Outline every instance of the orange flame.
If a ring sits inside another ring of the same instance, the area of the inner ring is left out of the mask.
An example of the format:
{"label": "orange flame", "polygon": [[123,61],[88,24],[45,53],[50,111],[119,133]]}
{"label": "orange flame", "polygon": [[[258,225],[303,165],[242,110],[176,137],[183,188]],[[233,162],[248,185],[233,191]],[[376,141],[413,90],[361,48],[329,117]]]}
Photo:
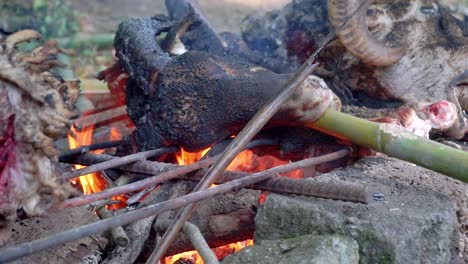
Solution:
{"label": "orange flame", "polygon": [[[78,181],[83,189],[83,194],[89,194],[102,191],[106,188],[107,184],[105,180],[101,176],[99,173],[93,173],[78,177]],[[72,134],[77,136],[76,138],[69,134],[68,137],[70,150],[84,145],[88,145],[92,143],[93,127],[86,128],[84,131],[79,132],[72,126]],[[79,169],[87,166],[78,165],[74,165],[75,169]],[[102,153],[102,150],[96,150],[98,151],[93,151],[93,153]]]}
{"label": "orange flame", "polygon": [[[288,163],[273,156],[265,156],[259,157],[249,150],[245,150],[238,155],[228,167],[227,169],[233,171],[259,172],[276,166],[282,165]],[[253,245],[253,240],[249,240],[233,243],[213,249],[217,257],[220,259],[228,255],[238,251],[248,246]],[[188,152],[182,149],[180,153],[176,156],[177,160],[180,165],[187,165],[198,161],[211,149],[209,148],[202,151],[193,153]],[[197,251],[189,251],[167,257],[163,260],[163,263],[168,264],[173,264],[180,259],[188,259],[197,264],[204,264],[202,258],[198,255]],[[295,171],[287,174],[288,177],[298,178],[302,178],[302,171]],[[265,199],[265,195],[263,193],[260,199]]]}
{"label": "orange flame", "polygon": [[[212,249],[219,260],[235,252],[237,252],[248,246],[253,245],[253,240],[249,239],[247,240],[222,246]],[[189,251],[181,253],[168,257],[164,258],[162,263],[167,264],[173,264],[181,259],[187,259],[191,260],[195,264],[204,264],[203,260],[200,256],[197,251]]]}

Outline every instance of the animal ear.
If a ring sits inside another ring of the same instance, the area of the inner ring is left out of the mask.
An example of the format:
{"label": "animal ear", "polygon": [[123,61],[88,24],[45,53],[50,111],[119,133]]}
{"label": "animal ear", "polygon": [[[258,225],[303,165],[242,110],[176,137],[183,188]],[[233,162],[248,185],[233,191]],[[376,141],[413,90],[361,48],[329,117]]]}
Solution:
{"label": "animal ear", "polygon": [[346,49],[365,63],[374,66],[382,67],[391,65],[398,61],[404,55],[405,49],[401,47],[388,47],[379,41],[369,32],[367,18],[367,13],[370,5],[376,1],[364,0],[328,0],[328,10],[330,22],[336,32],[337,36]]}

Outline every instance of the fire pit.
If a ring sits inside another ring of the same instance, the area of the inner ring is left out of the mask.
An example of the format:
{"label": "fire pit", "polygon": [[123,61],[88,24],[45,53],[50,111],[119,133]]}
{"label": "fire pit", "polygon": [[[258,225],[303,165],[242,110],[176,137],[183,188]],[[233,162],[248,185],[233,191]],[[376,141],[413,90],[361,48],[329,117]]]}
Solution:
{"label": "fire pit", "polygon": [[[60,116],[39,119],[38,134],[48,136],[47,140],[26,140],[17,136],[29,130],[16,126],[26,115],[17,108],[10,119],[1,114],[7,129],[0,131],[0,151],[33,148],[35,157],[48,164],[53,182],[41,182],[41,171],[35,176],[35,207],[28,207],[31,197],[0,211],[0,238],[10,239],[0,248],[0,261],[37,262],[37,259],[88,263],[407,263],[414,260],[427,263],[467,262],[468,157],[465,143],[468,127],[465,110],[468,44],[463,23],[438,5],[422,5],[422,2],[294,1],[279,11],[245,19],[241,38],[233,33],[217,34],[197,3],[185,0],[166,1],[168,14],[122,21],[114,38],[115,62],[96,76],[106,82],[111,94],[91,98],[95,108],[72,118],[76,83],[47,79],[57,91],[48,97],[28,90],[25,96],[49,116],[59,107]],[[417,81],[410,93],[403,91],[407,84],[395,77],[403,68],[415,76],[433,77],[434,67],[412,67],[412,59],[422,54],[427,55],[443,49],[439,60],[452,63],[439,74],[440,80],[429,88]],[[395,20],[395,8],[417,20],[409,19],[418,32],[430,32],[420,38],[428,41],[442,33],[447,39],[436,45],[412,44],[412,35]],[[12,65],[12,67],[48,73],[50,67],[37,69],[29,65],[37,61],[17,51],[14,36],[1,40],[8,61],[29,63]],[[21,78],[0,68],[0,98],[14,106],[14,97],[1,97],[2,93],[26,92]],[[15,181],[4,172],[12,158],[0,164],[0,174],[8,184]],[[34,31],[19,32],[18,42],[38,37]],[[63,217],[67,223],[49,234],[46,229]],[[457,149],[428,140],[443,135],[447,144]],[[50,143],[69,145],[59,151]],[[27,232],[35,232],[35,241],[23,235]],[[30,215],[27,217],[12,213],[19,209]],[[57,46],[49,53],[67,52]],[[342,111],[366,118],[362,119],[341,113]],[[430,169],[388,157],[389,155]],[[430,28],[436,20],[439,29]],[[66,138],[58,133],[67,130]]]}

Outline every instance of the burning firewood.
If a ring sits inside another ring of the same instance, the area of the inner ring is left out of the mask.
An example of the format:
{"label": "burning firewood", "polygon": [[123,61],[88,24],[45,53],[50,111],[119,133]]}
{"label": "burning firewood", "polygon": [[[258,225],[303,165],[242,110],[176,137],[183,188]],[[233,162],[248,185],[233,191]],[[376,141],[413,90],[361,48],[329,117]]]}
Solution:
{"label": "burning firewood", "polygon": [[[51,199],[45,197],[50,195],[54,200],[61,200],[67,197],[71,190],[56,181],[56,170],[57,152],[54,147],[53,141],[66,132],[69,119],[72,115],[72,109],[79,91],[77,82],[65,82],[51,73],[50,69],[61,64],[55,56],[62,51],[55,41],[49,41],[38,47],[31,52],[21,52],[16,49],[16,45],[22,42],[40,38],[40,33],[30,30],[23,30],[0,40],[0,100],[1,104],[0,115],[0,226],[5,227],[9,221],[14,220],[16,216],[16,210],[21,208],[30,215],[42,212],[40,204]],[[4,238],[0,238],[1,245]]]}
{"label": "burning firewood", "polygon": [[15,247],[5,248],[0,250],[0,261],[10,261],[20,257],[29,255],[42,250],[52,247],[84,237],[115,227],[120,226],[154,215],[170,210],[178,208],[221,194],[230,192],[235,189],[239,189],[267,179],[278,173],[282,173],[311,166],[343,157],[349,154],[349,150],[342,150],[330,154],[280,166],[239,179],[231,181],[203,191],[188,194],[181,197],[154,204],[138,210],[129,212],[75,229],[56,234],[44,239],[35,241]]}

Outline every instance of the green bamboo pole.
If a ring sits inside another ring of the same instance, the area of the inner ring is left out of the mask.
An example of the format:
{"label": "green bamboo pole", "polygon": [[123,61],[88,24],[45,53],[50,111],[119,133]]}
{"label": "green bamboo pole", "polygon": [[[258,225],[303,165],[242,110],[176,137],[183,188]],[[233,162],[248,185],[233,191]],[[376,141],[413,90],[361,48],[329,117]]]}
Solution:
{"label": "green bamboo pole", "polygon": [[415,135],[397,125],[372,122],[370,121],[332,110],[327,110],[319,120],[309,126],[313,128],[340,138],[349,140],[359,145],[364,146],[393,157],[404,160],[441,173],[464,182],[468,184],[468,153]]}

